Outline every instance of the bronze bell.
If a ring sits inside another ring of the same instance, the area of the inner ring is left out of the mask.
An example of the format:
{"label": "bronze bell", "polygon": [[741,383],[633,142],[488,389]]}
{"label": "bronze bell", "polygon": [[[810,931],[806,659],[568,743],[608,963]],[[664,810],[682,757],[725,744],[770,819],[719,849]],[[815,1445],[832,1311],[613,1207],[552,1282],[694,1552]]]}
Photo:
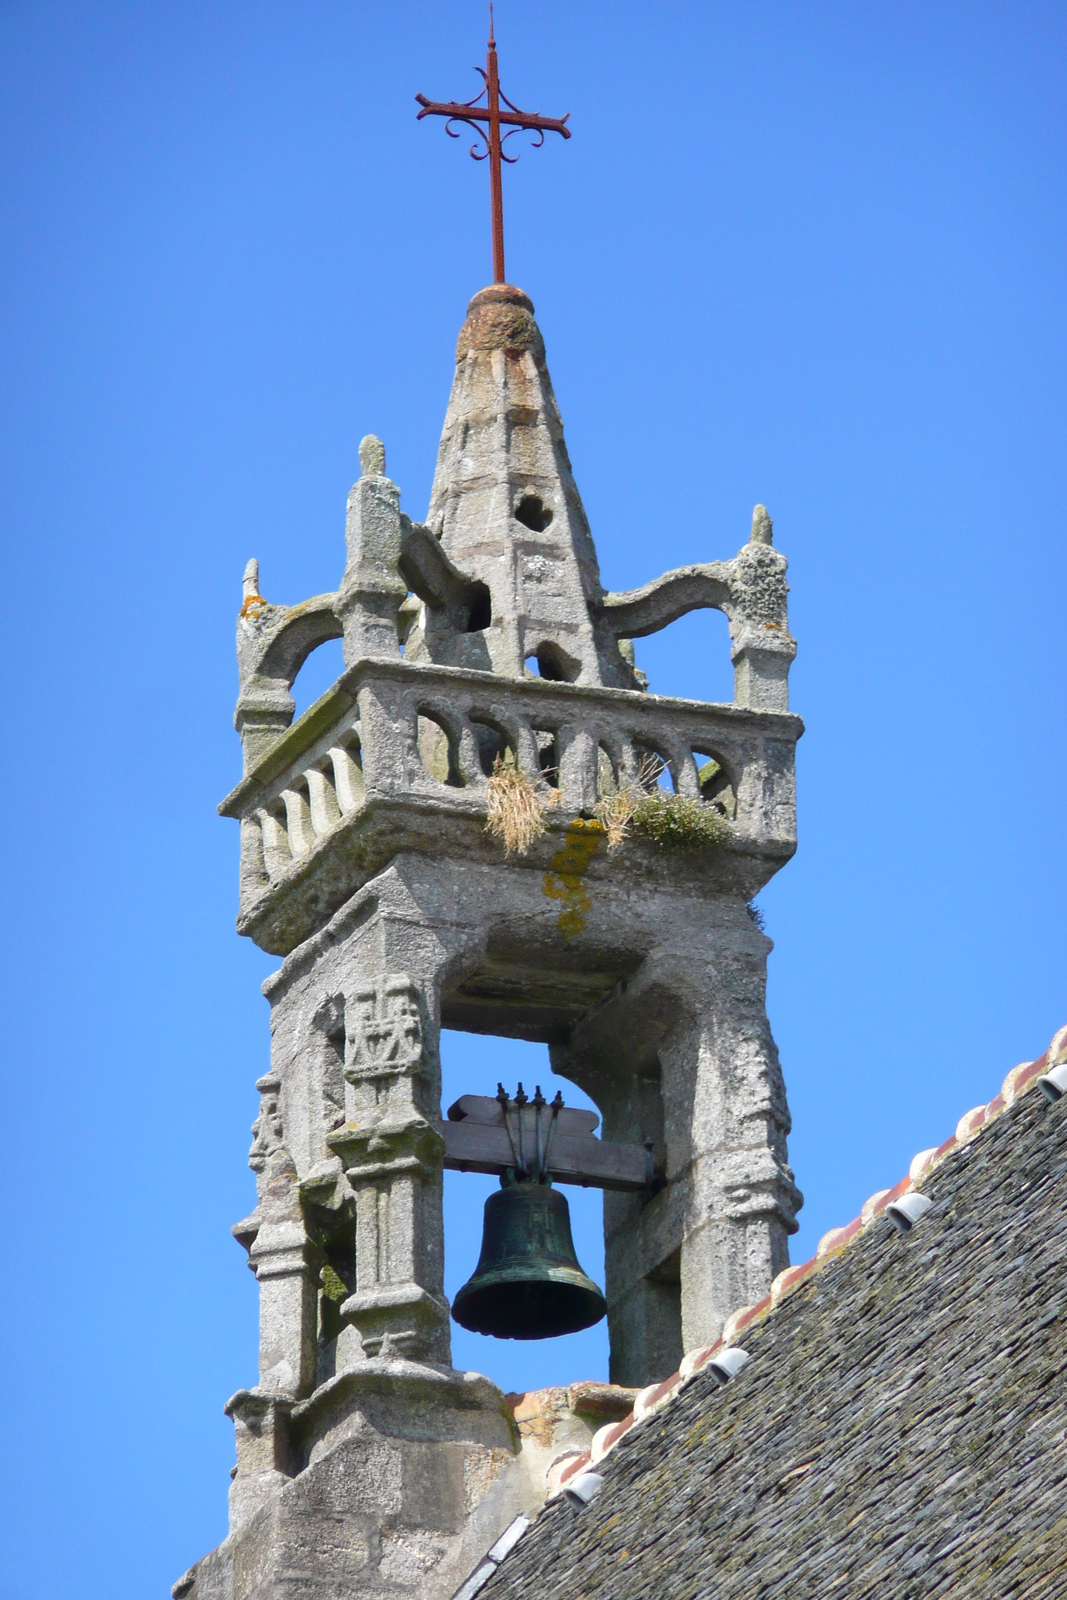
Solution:
{"label": "bronze bell", "polygon": [[[520,1086],[518,1095],[519,1135],[515,1166],[502,1177],[502,1187],[485,1202],[482,1249],[474,1274],[455,1296],[451,1315],[467,1330],[501,1338],[541,1339],[579,1331],[598,1322],[606,1314],[606,1302],[599,1288],[582,1270],[574,1250],[567,1199],[552,1187],[547,1169],[548,1141],[541,1138],[541,1108],[558,1113],[560,1105],[546,1108],[539,1089],[533,1104],[537,1112],[537,1138],[529,1160],[523,1160],[521,1117],[527,1101]],[[508,1112],[515,1109],[501,1090],[505,1124],[511,1137]]]}

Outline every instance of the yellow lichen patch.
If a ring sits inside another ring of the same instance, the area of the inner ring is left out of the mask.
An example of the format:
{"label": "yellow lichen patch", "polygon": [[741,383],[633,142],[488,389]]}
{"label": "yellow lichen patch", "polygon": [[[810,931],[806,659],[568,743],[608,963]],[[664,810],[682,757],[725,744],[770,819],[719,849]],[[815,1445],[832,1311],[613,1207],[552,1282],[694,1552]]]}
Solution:
{"label": "yellow lichen patch", "polygon": [[566,938],[582,931],[591,902],[583,884],[583,879],[605,836],[605,827],[599,820],[577,818],[569,824],[564,843],[552,858],[541,888],[546,897],[563,902],[557,925],[558,929]]}

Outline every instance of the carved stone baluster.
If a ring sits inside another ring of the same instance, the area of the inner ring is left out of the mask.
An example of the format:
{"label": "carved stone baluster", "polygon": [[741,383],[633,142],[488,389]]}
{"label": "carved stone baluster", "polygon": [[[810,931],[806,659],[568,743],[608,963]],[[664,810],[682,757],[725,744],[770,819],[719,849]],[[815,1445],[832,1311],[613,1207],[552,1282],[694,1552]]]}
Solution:
{"label": "carved stone baluster", "polygon": [[392,686],[371,681],[361,686],[358,697],[363,780],[368,795],[406,793],[416,786],[424,772],[418,750],[418,719],[416,706],[410,696],[404,696],[398,703],[392,692]]}
{"label": "carved stone baluster", "polygon": [[272,879],[276,878],[291,865],[292,857],[287,828],[280,818],[267,809],[261,809],[256,813],[262,832],[263,857],[268,876]]}
{"label": "carved stone baluster", "polygon": [[494,701],[482,714],[490,725],[500,730],[514,751],[519,770],[536,779],[541,776],[541,771],[537,739],[529,723],[504,705]]}
{"label": "carved stone baluster", "polygon": [[294,858],[307,854],[314,842],[315,835],[308,798],[298,789],[290,788],[282,791],[281,798],[285,806],[287,821],[287,828],[290,850]]}
{"label": "carved stone baluster", "polygon": [[541,770],[537,740],[528,722],[524,719],[516,717],[513,719],[514,729],[514,737],[517,763],[520,770],[535,778],[541,777]]}
{"label": "carved stone baluster", "polygon": [[639,780],[639,761],[632,738],[621,736],[618,741],[616,757],[619,783],[620,788],[636,787]]}
{"label": "carved stone baluster", "polygon": [[469,719],[461,713],[455,713],[453,718],[457,728],[456,755],[457,765],[464,785],[477,788],[484,784],[484,775],[482,771],[477,735]]}
{"label": "carved stone baluster", "polygon": [[364,803],[365,793],[362,770],[349,749],[337,744],[329,749],[328,756],[333,764],[335,793],[342,816],[349,815]]}
{"label": "carved stone baluster", "polygon": [[240,863],[239,890],[242,903],[260,893],[269,883],[269,873],[266,863],[262,825],[258,813],[242,817],[240,825]]}
{"label": "carved stone baluster", "polygon": [[597,776],[598,744],[594,734],[587,728],[568,723],[561,729],[559,735],[560,786],[564,806],[568,809],[591,813],[597,804]]}
{"label": "carved stone baluster", "polygon": [[700,799],[701,791],[692,750],[689,746],[672,741],[670,747],[665,753],[669,757],[674,774],[675,792],[688,798]]}
{"label": "carved stone baluster", "polygon": [[322,771],[316,768],[308,768],[303,775],[308,783],[311,820],[316,835],[321,835],[327,832],[340,820],[341,812],[331,779]]}

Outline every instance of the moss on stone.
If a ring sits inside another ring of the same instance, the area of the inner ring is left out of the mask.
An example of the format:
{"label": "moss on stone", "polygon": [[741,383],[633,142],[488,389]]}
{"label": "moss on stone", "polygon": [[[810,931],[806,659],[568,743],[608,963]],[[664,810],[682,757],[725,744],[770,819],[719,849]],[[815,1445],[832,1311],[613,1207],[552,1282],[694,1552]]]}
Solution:
{"label": "moss on stone", "polygon": [[701,799],[660,792],[642,797],[635,805],[629,821],[630,829],[667,849],[699,851],[720,847],[730,836],[730,824],[720,813]]}
{"label": "moss on stone", "polygon": [[320,1280],[324,1294],[331,1300],[339,1302],[348,1296],[349,1291],[344,1282],[332,1267],[327,1263],[322,1266],[320,1274]]}

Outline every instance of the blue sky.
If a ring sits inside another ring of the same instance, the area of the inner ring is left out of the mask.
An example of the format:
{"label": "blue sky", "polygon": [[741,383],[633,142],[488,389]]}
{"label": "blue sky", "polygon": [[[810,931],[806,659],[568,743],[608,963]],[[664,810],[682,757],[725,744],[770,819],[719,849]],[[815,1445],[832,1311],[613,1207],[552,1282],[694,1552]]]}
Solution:
{"label": "blue sky", "polygon": [[[253,1204],[245,1157],[269,1035],[259,984],[276,963],[234,935],[238,838],[213,809],[238,775],[233,628],[245,560],[258,556],[265,595],[288,603],[335,586],[342,570],[344,505],[363,433],[380,433],[408,512],[424,515],[464,305],[490,277],[487,176],[434,121],[416,124],[413,94],[468,98],[485,51],[482,5],[324,0],[6,0],[0,5],[2,544],[8,658],[4,997],[4,1302],[0,1317],[8,1440],[0,1462],[0,1600],[155,1596],[223,1534],[232,1434],[221,1404],[255,1376],[255,1285],[228,1230]],[[793,1105],[792,1161],[807,1198],[796,1261],[1045,1044],[1067,1017],[1064,987],[1065,11],[1057,4],[895,0],[663,4],[498,0],[502,87],[517,104],[571,117],[574,138],[525,153],[504,179],[509,276],[533,296],[606,584],[624,589],[679,563],[733,555],[763,500],[790,561],[794,705],[808,725],[798,756],[800,851],[760,898],[773,940],[768,1003]],[[728,699],[731,678],[723,619],[705,612],[636,647],[655,691]],[[604,1374],[605,1336],[597,1329],[579,1339],[525,1347],[457,1336],[455,1356],[514,1389]],[[543,1049],[449,1036],[445,1093],[549,1076]],[[449,1290],[473,1267],[483,1184],[449,1180]],[[597,1273],[597,1197],[572,1200],[583,1263]],[[328,647],[309,661],[296,692],[307,705],[338,670]]]}

